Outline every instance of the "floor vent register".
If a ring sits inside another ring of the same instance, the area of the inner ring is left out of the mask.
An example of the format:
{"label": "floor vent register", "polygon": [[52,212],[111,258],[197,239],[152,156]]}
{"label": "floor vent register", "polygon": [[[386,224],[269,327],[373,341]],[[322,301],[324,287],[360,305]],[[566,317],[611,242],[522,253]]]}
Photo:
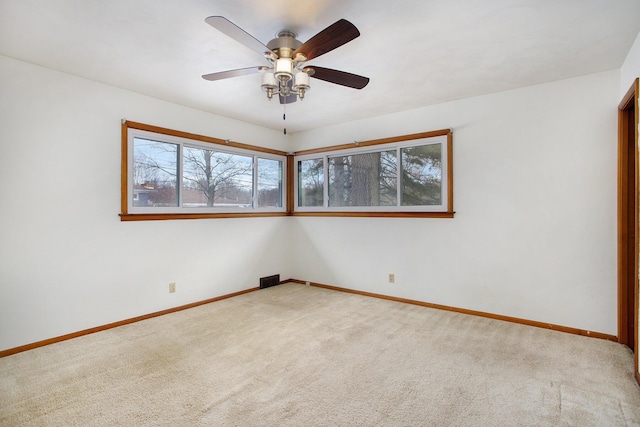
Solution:
{"label": "floor vent register", "polygon": [[279,275],[274,275],[260,278],[260,287],[261,289],[271,287],[280,284],[280,275],[278,274]]}

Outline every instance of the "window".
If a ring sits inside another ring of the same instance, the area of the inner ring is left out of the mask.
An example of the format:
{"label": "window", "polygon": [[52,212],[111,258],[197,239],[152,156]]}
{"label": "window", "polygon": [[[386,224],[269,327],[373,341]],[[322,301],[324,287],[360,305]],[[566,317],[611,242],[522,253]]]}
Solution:
{"label": "window", "polygon": [[453,217],[452,134],[448,129],[291,153],[127,121],[122,122],[122,160],[121,217],[122,221],[200,218],[297,215],[304,216],[374,216],[397,217]]}
{"label": "window", "polygon": [[301,152],[296,154],[296,214],[315,213],[345,215],[349,213],[405,213],[409,216],[453,216],[452,201],[452,176],[451,147],[452,139],[450,130],[439,131],[398,137],[387,140],[371,141],[349,146],[330,147],[325,150],[314,150],[310,153]]}
{"label": "window", "polygon": [[300,160],[298,163],[298,206],[305,207],[322,207],[324,198],[323,194],[324,182],[323,158],[319,159]]}
{"label": "window", "polygon": [[259,156],[258,161],[257,188],[258,196],[258,208],[265,208],[270,207],[273,208],[283,208],[283,160],[260,158]]}
{"label": "window", "polygon": [[123,127],[123,188],[122,219],[154,219],[175,218],[181,216],[202,218],[234,214],[285,214],[283,178],[285,174],[286,153],[266,149],[129,122],[124,122]]}
{"label": "window", "polygon": [[397,205],[397,155],[395,150],[387,150],[358,154],[334,156],[328,156],[328,188],[329,196],[328,203],[329,207],[360,207],[393,206]]}
{"label": "window", "polygon": [[135,137],[133,137],[133,206],[142,208],[151,206],[156,207],[177,207],[178,203],[179,145]]}
{"label": "window", "polygon": [[188,208],[213,207],[252,208],[253,194],[253,156],[241,155],[204,148],[185,146],[183,150],[183,180],[182,191],[183,207]]}

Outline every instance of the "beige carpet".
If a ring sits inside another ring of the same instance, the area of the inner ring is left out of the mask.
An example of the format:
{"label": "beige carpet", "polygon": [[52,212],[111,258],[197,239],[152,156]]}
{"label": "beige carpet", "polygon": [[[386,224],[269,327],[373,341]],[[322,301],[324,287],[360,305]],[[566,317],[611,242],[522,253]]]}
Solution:
{"label": "beige carpet", "polygon": [[0,426],[577,426],[640,426],[640,389],[632,377],[632,353],[623,346],[601,340],[295,284],[286,284],[0,359]]}

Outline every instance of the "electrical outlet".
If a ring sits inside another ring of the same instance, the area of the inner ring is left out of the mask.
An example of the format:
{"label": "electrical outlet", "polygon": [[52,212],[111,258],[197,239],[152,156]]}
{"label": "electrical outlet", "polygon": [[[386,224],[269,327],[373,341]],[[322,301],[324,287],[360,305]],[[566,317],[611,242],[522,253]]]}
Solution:
{"label": "electrical outlet", "polygon": [[176,284],[175,282],[171,282],[170,284],[169,282],[169,293],[173,293],[176,292]]}
{"label": "electrical outlet", "polygon": [[310,286],[310,282],[308,281],[306,281],[306,285],[309,286]]}
{"label": "electrical outlet", "polygon": [[391,272],[388,276],[388,282],[391,283],[395,283],[395,275],[392,273]]}

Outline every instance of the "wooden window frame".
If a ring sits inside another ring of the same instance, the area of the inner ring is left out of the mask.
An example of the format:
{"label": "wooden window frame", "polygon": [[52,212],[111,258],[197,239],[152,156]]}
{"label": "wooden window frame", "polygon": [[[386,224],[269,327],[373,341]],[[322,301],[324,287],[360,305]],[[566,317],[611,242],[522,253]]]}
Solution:
{"label": "wooden window frame", "polygon": [[[289,204],[287,187],[288,183],[288,160],[286,152],[237,142],[179,131],[131,121],[123,120],[122,125],[121,178],[121,211],[120,215],[121,221],[136,221],[215,218],[265,217],[284,216],[288,215],[287,208]],[[283,178],[283,185],[285,189],[283,193],[283,209],[276,211],[261,211],[255,208],[247,212],[220,211],[216,212],[184,212],[166,213],[162,212],[154,213],[134,213],[129,211],[129,130],[138,130],[204,143],[238,149],[238,154],[244,154],[243,152],[263,153],[282,157],[285,174]]]}
{"label": "wooden window frame", "polygon": [[[228,218],[295,216],[338,217],[374,217],[407,218],[453,218],[455,213],[453,209],[453,138],[451,129],[438,130],[359,142],[355,144],[345,144],[292,152],[288,152],[170,129],[133,121],[123,120],[121,138],[121,213],[119,214],[121,221],[138,221]],[[163,213],[129,213],[129,174],[129,129],[146,131],[211,144],[285,157],[284,164],[284,172],[283,211],[271,211],[263,212],[256,210],[249,212],[195,212]],[[388,211],[295,211],[295,157],[352,149],[356,147],[370,147],[446,135],[447,174],[446,178],[447,194],[447,211],[402,211],[398,210]]]}
{"label": "wooden window frame", "polygon": [[[296,193],[288,197],[291,216],[353,217],[392,217],[415,218],[453,218],[455,213],[453,209],[453,136],[451,128],[433,131],[411,134],[381,139],[365,141],[306,150],[293,153],[293,159],[289,168],[290,174],[294,175],[296,162],[295,158],[305,157],[316,154],[324,155],[345,150],[351,150],[355,148],[376,147],[414,140],[446,136],[446,190],[447,200],[446,210],[438,211],[428,211],[393,209],[385,210],[378,208],[370,210],[350,210],[328,209],[324,208],[296,210]],[[288,187],[293,187],[295,179],[292,175],[289,179]],[[293,193],[293,188],[287,189]]]}

